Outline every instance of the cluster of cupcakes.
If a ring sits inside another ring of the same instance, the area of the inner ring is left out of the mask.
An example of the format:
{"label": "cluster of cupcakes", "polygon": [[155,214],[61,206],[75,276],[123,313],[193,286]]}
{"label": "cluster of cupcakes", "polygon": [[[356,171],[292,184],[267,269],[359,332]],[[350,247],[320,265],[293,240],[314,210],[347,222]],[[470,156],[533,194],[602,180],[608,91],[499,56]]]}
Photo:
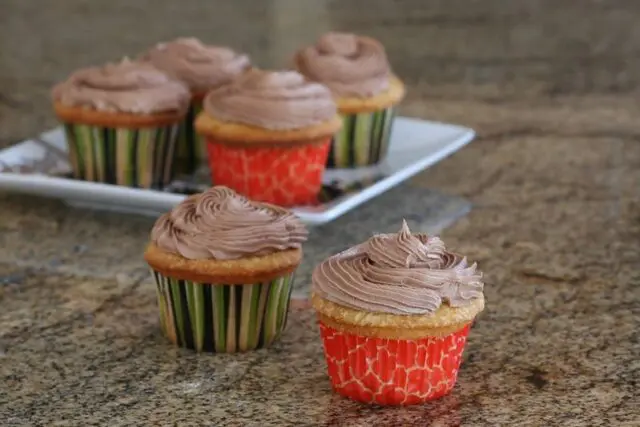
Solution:
{"label": "cluster of cupcakes", "polygon": [[[440,238],[420,233],[413,233],[404,222],[398,233],[375,235],[365,242],[328,258],[316,267],[312,276],[312,303],[317,312],[330,380],[335,391],[354,400],[385,405],[403,405],[419,403],[445,395],[454,387],[471,323],[484,306],[482,274],[464,258],[448,251]],[[216,186],[205,192],[190,197],[156,221],[145,256],[156,282],[162,332],[175,345],[203,352],[236,352],[268,347],[283,333],[286,324],[295,271],[302,260],[302,247],[308,232],[298,218],[284,208],[267,203],[252,201],[226,187]]]}
{"label": "cluster of cupcakes", "polygon": [[[391,71],[383,46],[375,40],[351,34],[330,33],[294,54],[292,71],[267,71],[254,68],[247,56],[222,47],[207,46],[192,38],[159,44],[133,59],[80,70],[52,89],[55,112],[65,126],[75,178],[140,188],[163,188],[178,172],[189,173],[208,163],[215,188],[189,197],[155,222],[145,256],[155,279],[163,334],[176,345],[201,352],[230,353],[268,347],[282,334],[286,325],[295,271],[303,259],[302,247],[309,233],[299,219],[284,207],[315,202],[325,168],[358,168],[380,162],[387,153],[396,107],[404,95],[404,85]],[[482,276],[475,265],[447,250],[440,238],[411,232],[405,222],[398,233],[377,235],[322,262],[314,269],[311,301],[317,312],[329,376],[336,392],[359,401],[388,405],[420,403],[444,395],[454,388],[470,323],[484,307]]]}
{"label": "cluster of cupcakes", "polygon": [[395,108],[404,96],[404,85],[392,72],[383,46],[372,38],[340,33],[327,33],[314,45],[303,48],[294,55],[292,70],[266,71],[253,67],[248,56],[223,47],[208,46],[195,39],[183,38],[157,45],[135,58],[77,71],[53,88],[54,109],[66,130],[71,165],[77,179],[142,188],[163,188],[179,173],[191,173],[206,164],[210,167],[213,184],[226,186],[252,199],[287,206],[311,204],[317,200],[325,168],[351,168],[373,165],[384,159],[388,149]]}

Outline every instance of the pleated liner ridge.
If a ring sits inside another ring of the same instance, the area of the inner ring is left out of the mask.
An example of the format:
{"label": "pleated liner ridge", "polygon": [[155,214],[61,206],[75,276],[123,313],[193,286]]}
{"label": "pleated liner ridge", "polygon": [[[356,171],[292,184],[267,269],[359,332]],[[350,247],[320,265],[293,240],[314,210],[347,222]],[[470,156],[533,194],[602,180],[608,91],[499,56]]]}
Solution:
{"label": "pleated liner ridge", "polygon": [[169,183],[171,179],[178,124],[160,127],[132,129],[103,127],[90,125],[66,123],[65,128],[69,149],[70,159],[75,178],[83,180],[140,188],[161,188]]}
{"label": "pleated liner ridge", "polygon": [[333,138],[327,162],[327,167],[334,168],[349,168],[366,166],[376,164],[386,157],[388,150],[391,131],[395,115],[395,108],[391,107],[383,110],[354,114],[342,115],[343,127]]}
{"label": "pleated liner ridge", "polygon": [[444,337],[427,337],[415,340],[390,339],[360,336],[342,332],[320,322],[320,331],[323,342],[329,376],[335,391],[354,400],[372,404],[387,405],[407,405],[416,404],[441,397],[449,393],[455,385],[470,325]]}
{"label": "pleated liner ridge", "polygon": [[198,351],[230,353],[251,350],[268,346],[282,333],[287,321],[290,299],[294,278],[293,273],[278,278],[268,282],[237,285],[199,283],[167,277],[153,270],[151,270],[156,282],[162,332],[175,344]]}
{"label": "pleated liner ridge", "polygon": [[194,127],[194,122],[196,117],[202,110],[202,100],[198,101],[192,101],[185,117],[180,126],[177,141],[175,165],[178,172],[183,173],[191,173],[197,170],[201,165],[206,164],[206,143],[203,137],[197,134]]}

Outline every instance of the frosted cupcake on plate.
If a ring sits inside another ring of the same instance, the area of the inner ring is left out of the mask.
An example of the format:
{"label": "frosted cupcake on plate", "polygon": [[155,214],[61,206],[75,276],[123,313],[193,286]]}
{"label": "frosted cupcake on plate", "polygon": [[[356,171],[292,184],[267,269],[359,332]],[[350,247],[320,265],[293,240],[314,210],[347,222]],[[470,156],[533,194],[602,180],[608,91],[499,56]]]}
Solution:
{"label": "frosted cupcake on plate", "polygon": [[300,220],[287,210],[270,204],[253,202],[225,187],[217,186],[207,191],[187,198],[170,212],[160,217],[151,231],[151,241],[144,255],[156,281],[162,331],[175,345],[208,352],[234,352],[251,350],[270,345],[282,332],[286,323],[294,272],[302,260],[302,244],[307,238],[308,232]]}
{"label": "frosted cupcake on plate", "polygon": [[393,74],[383,45],[372,38],[360,36],[354,34],[329,32],[320,37],[315,45],[303,48],[295,54],[294,63],[297,70],[311,80],[319,82],[329,87],[335,97],[344,124],[340,132],[335,135],[328,158],[327,166],[333,168],[349,168],[373,165],[384,159],[388,151],[389,143],[396,107],[404,97],[405,91],[404,84]]}
{"label": "frosted cupcake on plate", "polygon": [[194,119],[202,109],[202,101],[207,92],[228,83],[251,67],[250,59],[247,55],[236,52],[229,48],[204,44],[196,38],[179,38],[172,41],[158,44],[142,55],[141,60],[149,62],[162,71],[186,84],[191,92],[191,103],[180,130],[176,156],[177,167],[180,172],[189,173],[206,163],[206,150],[203,142],[196,134],[193,125]]}
{"label": "frosted cupcake on plate", "polygon": [[120,62],[82,69],[75,72],[66,80],[53,88],[52,95],[56,115],[64,125],[69,149],[70,162],[76,179],[133,187],[150,188],[161,188],[171,180],[175,145],[178,128],[186,113],[189,101],[189,92],[187,87],[150,65],[126,60]]}
{"label": "frosted cupcake on plate", "polygon": [[316,267],[313,273],[312,303],[317,310],[329,374],[334,390],[340,394],[355,400],[383,405],[406,405],[419,403],[440,397],[450,392],[455,385],[469,328],[476,316],[484,307],[482,275],[475,264],[469,264],[466,258],[450,253],[439,238],[419,233],[413,235],[404,221],[401,230],[395,234],[382,234],[374,236],[364,243],[329,258]]}
{"label": "frosted cupcake on plate", "polygon": [[209,93],[204,101],[204,109],[196,121],[196,130],[206,138],[214,184],[227,186],[252,199],[287,206],[316,204],[321,187],[331,137],[341,126],[341,121],[336,111],[336,106],[330,92],[325,86],[308,81],[296,71],[266,71],[254,69],[242,75],[231,83]]}

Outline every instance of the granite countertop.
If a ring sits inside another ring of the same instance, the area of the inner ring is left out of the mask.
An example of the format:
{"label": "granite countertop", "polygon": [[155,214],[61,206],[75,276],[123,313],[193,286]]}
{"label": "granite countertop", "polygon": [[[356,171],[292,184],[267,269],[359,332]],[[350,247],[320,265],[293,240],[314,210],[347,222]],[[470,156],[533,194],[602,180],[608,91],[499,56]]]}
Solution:
{"label": "granite countertop", "polygon": [[[634,1],[487,0],[483,1],[318,1],[305,3],[289,0],[219,2],[151,0],[95,2],[66,0],[45,7],[37,1],[3,0],[0,15],[0,146],[9,145],[55,125],[48,102],[48,88],[75,68],[137,53],[154,42],[188,34],[245,50],[266,67],[284,63],[291,50],[327,29],[346,29],[370,34],[384,41],[396,70],[411,87],[402,114],[471,126],[479,137],[467,147],[401,187],[330,224],[312,231],[287,330],[274,348],[238,355],[201,355],[173,348],[160,336],[154,291],[141,256],[153,218],[72,209],[56,201],[0,193],[0,426],[176,425],[190,426],[640,426],[640,344],[638,340],[640,264],[640,39],[637,35],[640,4]],[[406,408],[369,408],[331,394],[314,315],[307,303],[310,269],[325,256],[378,232],[394,231],[405,216],[414,230],[437,232],[465,210],[467,199],[474,204],[470,213],[440,233],[449,246],[479,262],[486,275],[487,308],[472,329],[458,383],[451,395],[426,405]]]}

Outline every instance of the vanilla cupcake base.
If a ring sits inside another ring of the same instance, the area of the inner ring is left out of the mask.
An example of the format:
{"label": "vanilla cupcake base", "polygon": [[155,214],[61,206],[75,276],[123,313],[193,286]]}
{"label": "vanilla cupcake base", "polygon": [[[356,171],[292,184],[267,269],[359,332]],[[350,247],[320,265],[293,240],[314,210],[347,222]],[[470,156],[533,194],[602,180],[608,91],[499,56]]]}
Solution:
{"label": "vanilla cupcake base", "polygon": [[75,179],[132,187],[161,189],[171,182],[175,147],[175,142],[178,126],[174,125],[153,128],[149,127],[138,129],[103,127],[83,124],[65,123],[64,127],[68,146],[70,164]]}
{"label": "vanilla cupcake base", "polygon": [[334,390],[345,397],[365,403],[383,405],[409,405],[421,403],[441,397],[449,393],[455,385],[467,337],[474,318],[484,308],[484,298],[478,298],[465,307],[454,308],[444,304],[432,315],[401,315],[367,312],[344,307],[313,294],[312,303],[317,312],[328,372]]}
{"label": "vanilla cupcake base", "polygon": [[327,161],[327,168],[351,168],[368,166],[379,163],[387,156],[393,122],[397,113],[393,106],[379,111],[357,113],[342,115],[343,125],[342,129],[336,133],[332,140]]}
{"label": "vanilla cupcake base", "polygon": [[184,112],[163,113],[144,115],[125,113],[100,111],[87,108],[66,106],[55,102],[54,107],[59,120],[63,123],[69,150],[69,159],[75,179],[132,187],[161,189],[172,180],[177,134]]}
{"label": "vanilla cupcake base", "polygon": [[401,315],[386,313],[375,313],[358,310],[343,306],[325,299],[316,294],[312,294],[312,303],[318,314],[319,318],[332,326],[345,332],[372,337],[392,339],[414,339],[426,337],[440,337],[456,331],[473,321],[476,316],[484,309],[484,298],[478,298],[471,301],[468,305],[461,307],[451,307],[447,304],[442,304],[433,314],[425,315]]}
{"label": "vanilla cupcake base", "polygon": [[290,298],[294,279],[292,273],[264,282],[237,285],[202,283],[168,277],[156,271],[151,270],[156,283],[160,317],[160,324],[164,335],[177,346],[193,349],[200,352],[220,352],[231,353],[252,350],[270,345],[277,339],[286,326]]}
{"label": "vanilla cupcake base", "polygon": [[328,372],[333,389],[338,393],[348,398],[365,403],[390,406],[418,404],[441,397],[451,392],[456,382],[470,325],[448,335],[440,337],[428,337],[412,340],[404,340],[370,337],[343,332],[320,321],[320,333],[323,343]]}
{"label": "vanilla cupcake base", "polygon": [[145,253],[145,259],[149,265],[156,284],[160,314],[160,322],[163,333],[175,345],[205,352],[239,352],[265,347],[274,342],[285,328],[295,271],[302,257],[301,249],[291,249],[267,255],[228,260],[199,259],[191,260],[176,254],[167,252],[150,243]]}
{"label": "vanilla cupcake base", "polygon": [[390,81],[390,85],[387,90],[375,96],[367,98],[340,98],[336,100],[343,123],[341,130],[334,135],[328,157],[327,168],[352,168],[369,166],[379,163],[387,156],[392,128],[396,115],[396,107],[405,95],[405,86],[397,77],[393,76]]}
{"label": "vanilla cupcake base", "polygon": [[235,123],[225,123],[202,112],[196,121],[196,129],[206,137],[212,180],[215,185],[224,185],[251,199],[287,207],[317,204],[330,145],[331,138],[341,126],[341,120],[338,115],[325,122],[299,129],[285,130],[271,130]]}

